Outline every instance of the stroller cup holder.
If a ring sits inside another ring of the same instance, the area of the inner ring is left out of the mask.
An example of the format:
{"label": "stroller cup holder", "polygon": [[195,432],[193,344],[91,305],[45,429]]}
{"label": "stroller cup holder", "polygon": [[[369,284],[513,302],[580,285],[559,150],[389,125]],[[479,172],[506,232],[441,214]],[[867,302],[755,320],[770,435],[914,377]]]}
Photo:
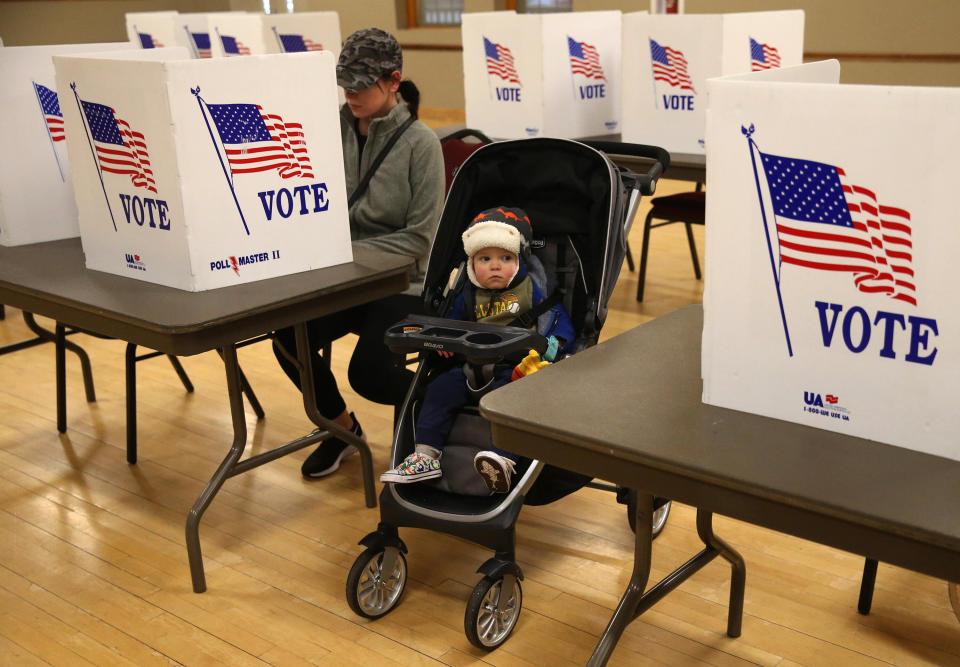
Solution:
{"label": "stroller cup holder", "polygon": [[534,331],[519,327],[505,326],[455,320],[429,316],[409,316],[386,330],[384,341],[391,351],[402,354],[435,350],[450,352],[464,356],[471,363],[486,364],[498,362],[505,359],[521,359],[532,349],[542,354],[547,348],[547,339]]}

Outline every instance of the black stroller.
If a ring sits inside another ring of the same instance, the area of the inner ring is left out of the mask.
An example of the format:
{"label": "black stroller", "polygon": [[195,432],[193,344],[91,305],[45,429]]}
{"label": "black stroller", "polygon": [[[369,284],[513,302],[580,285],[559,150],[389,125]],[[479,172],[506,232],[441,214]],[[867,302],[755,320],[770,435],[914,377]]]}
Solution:
{"label": "black stroller", "polygon": [[[386,342],[395,352],[420,352],[420,363],[396,424],[390,467],[396,466],[415,448],[414,425],[425,388],[435,374],[450,366],[432,351],[440,349],[457,353],[458,362],[477,366],[507,360],[520,360],[530,349],[545,350],[546,339],[529,329],[444,319],[450,295],[457,289],[448,283],[455,268],[458,280],[466,279],[461,233],[476,212],[498,205],[524,208],[533,222],[532,263],[542,265],[543,293],[560,297],[577,331],[576,351],[596,343],[607,313],[607,305],[626,252],[626,223],[632,220],[641,195],[652,195],[658,178],[669,163],[669,153],[657,147],[599,142],[590,145],[562,139],[539,138],[488,144],[475,152],[459,169],[448,193],[427,268],[423,295],[429,311],[439,317],[410,317],[387,330]],[[388,613],[399,601],[407,580],[406,547],[398,534],[398,527],[424,528],[458,536],[496,551],[478,570],[484,576],[472,593],[465,615],[465,632],[472,645],[489,651],[506,641],[515,626],[522,605],[521,572],[515,560],[515,524],[522,504],[547,504],[587,485],[617,491],[618,501],[628,504],[628,517],[635,517],[636,492],[593,482],[590,478],[527,459],[518,461],[513,486],[507,494],[491,495],[473,469],[473,454],[492,445],[489,426],[475,409],[466,408],[458,417],[441,455],[442,478],[411,484],[387,484],[380,495],[381,520],[378,529],[359,542],[367,549],[356,559],[346,582],[346,597],[353,612],[372,619]],[[605,153],[645,158],[653,163],[646,175],[615,166]],[[663,500],[654,518],[656,534],[665,522],[670,504]]]}

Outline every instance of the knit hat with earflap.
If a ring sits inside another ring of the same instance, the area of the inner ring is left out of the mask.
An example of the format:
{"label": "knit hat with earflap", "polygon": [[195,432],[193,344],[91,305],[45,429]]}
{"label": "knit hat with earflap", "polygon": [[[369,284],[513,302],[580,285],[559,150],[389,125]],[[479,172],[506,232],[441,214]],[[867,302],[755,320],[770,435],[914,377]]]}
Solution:
{"label": "knit hat with earflap", "polygon": [[529,247],[532,236],[532,227],[526,212],[519,208],[497,207],[480,212],[473,220],[462,235],[464,250],[468,258],[467,265],[468,277],[473,284],[479,286],[473,267],[473,257],[476,252],[488,247],[503,248],[521,256],[525,255]]}

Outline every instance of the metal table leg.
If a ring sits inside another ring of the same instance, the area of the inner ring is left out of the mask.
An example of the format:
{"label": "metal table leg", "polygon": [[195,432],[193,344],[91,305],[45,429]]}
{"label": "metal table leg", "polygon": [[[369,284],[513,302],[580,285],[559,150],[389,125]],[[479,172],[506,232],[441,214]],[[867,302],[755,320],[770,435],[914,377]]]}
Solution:
{"label": "metal table leg", "polygon": [[714,551],[730,563],[731,567],[731,587],[729,601],[727,634],[731,637],[737,637],[741,635],[746,573],[745,564],[739,553],[713,533],[712,522],[712,512],[697,509],[697,530],[699,536],[709,548]]}
{"label": "metal table leg", "polygon": [[589,667],[600,667],[606,664],[626,626],[687,579],[719,555],[729,562],[732,570],[727,633],[729,637],[739,637],[741,632],[746,570],[742,557],[731,547],[713,533],[711,512],[697,509],[697,525],[698,535],[705,545],[703,550],[644,593],[643,590],[649,577],[652,543],[653,495],[640,492],[638,496],[638,504],[636,513],[637,527],[633,573],[626,592],[598,643],[588,663]]}
{"label": "metal table leg", "polygon": [[[64,338],[62,346],[75,353],[80,361],[87,401],[95,402],[96,398],[91,365],[88,354],[80,346]],[[23,318],[28,328],[41,340],[56,343],[57,339],[55,334],[43,328],[37,323],[33,314],[28,312],[22,312]],[[56,326],[60,326],[59,321]]]}
{"label": "metal table leg", "polygon": [[643,593],[649,577],[652,551],[652,530],[653,498],[651,494],[639,492],[637,501],[635,547],[633,571],[625,593],[601,637],[588,663],[588,667],[599,667],[606,664],[626,626],[637,616],[637,609],[643,597]]}
{"label": "metal table leg", "polygon": [[57,430],[61,433],[66,433],[66,413],[65,342],[65,326],[57,321],[55,328],[55,365],[56,387],[57,421]]}
{"label": "metal table leg", "polygon": [[346,442],[354,445],[360,453],[362,478],[364,486],[367,507],[376,507],[376,490],[373,473],[372,454],[368,444],[350,431],[327,419],[318,411],[316,404],[316,393],[312,372],[312,355],[309,347],[307,326],[305,322],[295,326],[297,353],[301,382],[301,387],[305,411],[312,422],[324,432],[324,438],[335,436]]}
{"label": "metal table leg", "polygon": [[366,442],[321,415],[316,406],[316,393],[312,373],[312,359],[308,349],[306,323],[296,325],[298,363],[306,413],[318,427],[317,431],[267,451],[241,461],[240,458],[245,448],[247,436],[246,421],[243,406],[243,381],[237,357],[237,348],[234,344],[218,349],[225,365],[229,401],[234,433],[233,441],[228,453],[191,508],[186,521],[185,536],[194,593],[201,593],[207,590],[199,534],[199,525],[201,518],[226,479],[245,472],[305,447],[316,444],[335,435],[356,446],[360,451],[366,502],[369,507],[376,507],[376,502],[371,451]]}
{"label": "metal table leg", "polygon": [[229,402],[233,424],[234,436],[230,450],[190,510],[186,524],[186,543],[194,593],[201,593],[206,590],[206,586],[199,535],[199,523],[203,514],[226,479],[233,474],[233,469],[246,445],[247,432],[240,389],[239,370],[235,346],[231,345],[220,350],[225,364]]}

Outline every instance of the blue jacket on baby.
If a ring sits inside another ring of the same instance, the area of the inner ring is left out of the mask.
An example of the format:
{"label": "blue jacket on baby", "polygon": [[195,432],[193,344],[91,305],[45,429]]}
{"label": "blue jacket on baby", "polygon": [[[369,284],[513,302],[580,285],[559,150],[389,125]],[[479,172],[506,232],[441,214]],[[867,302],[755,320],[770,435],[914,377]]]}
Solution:
{"label": "blue jacket on baby", "polygon": [[[471,282],[465,280],[463,287],[456,297],[447,318],[456,320],[473,321],[487,318],[478,318],[476,312],[471,312],[470,304],[475,304],[479,295],[490,297],[492,304],[494,300],[500,299],[509,303],[515,293],[525,294],[528,280],[533,302],[518,310],[509,309],[509,314],[493,323],[506,324],[547,298],[538,285],[530,276],[524,258],[520,257],[517,274],[506,288],[499,290],[487,290],[475,287]],[[562,342],[560,352],[571,352],[576,335],[573,325],[562,304],[558,302],[538,318],[537,332],[546,337],[554,336]],[[521,303],[526,299],[522,296]]]}

